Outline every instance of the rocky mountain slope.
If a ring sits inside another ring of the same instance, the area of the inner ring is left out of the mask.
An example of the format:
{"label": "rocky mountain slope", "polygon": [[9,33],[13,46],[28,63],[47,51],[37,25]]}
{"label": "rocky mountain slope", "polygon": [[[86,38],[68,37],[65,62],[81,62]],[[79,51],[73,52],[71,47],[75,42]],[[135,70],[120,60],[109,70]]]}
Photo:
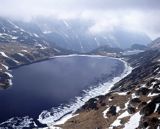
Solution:
{"label": "rocky mountain slope", "polygon": [[142,44],[146,45],[147,44],[151,41],[150,39],[146,34],[142,33],[134,32],[125,30],[121,28],[118,28],[113,32],[91,33],[90,29],[94,24],[96,24],[91,21],[87,21],[78,19],[67,20],[51,18],[47,17],[48,18],[35,18],[30,21],[12,20],[13,19],[3,18],[1,16],[0,21],[0,42],[7,43],[12,42],[16,42],[28,44],[42,44],[49,45],[55,48],[55,47],[59,47],[65,49],[81,52],[88,52],[99,47],[107,45],[114,48],[116,47],[120,47],[121,49],[128,48],[133,44]]}
{"label": "rocky mountain slope", "polygon": [[119,48],[114,48],[107,45],[106,46],[102,46],[97,48],[98,49],[95,49],[88,53],[86,54],[95,54],[109,56],[116,57],[120,57],[118,56],[122,54],[121,53],[125,50],[123,50]]}
{"label": "rocky mountain slope", "polygon": [[123,49],[129,47],[133,44],[137,43],[138,44],[147,44],[151,41],[147,35],[143,33],[130,31],[120,28],[116,28],[113,32],[109,32],[106,27],[106,31],[98,33],[95,33],[91,31],[95,23],[93,21],[89,21],[84,19],[70,19],[66,20],[53,18],[46,18],[43,17],[35,19],[32,21],[37,24],[47,38],[51,42],[55,41],[56,44],[61,46],[62,48],[66,48],[71,49],[76,51],[85,52],[91,51],[99,47],[107,45],[114,48],[119,47]]}
{"label": "rocky mountain slope", "polygon": [[136,55],[124,57],[125,60],[134,68],[131,74],[130,74],[119,82],[115,84],[112,88],[109,93],[103,96],[98,96],[87,101],[75,114],[80,114],[68,120],[65,124],[60,126],[61,128],[66,129],[124,129],[156,129],[160,128],[160,50],[151,50]]}
{"label": "rocky mountain slope", "polygon": [[160,48],[160,38],[158,38],[156,39],[149,44],[149,47],[153,49],[157,49]]}
{"label": "rocky mountain slope", "polygon": [[43,36],[40,29],[34,24],[19,22],[18,23],[8,19],[0,17],[0,88],[6,89],[7,88],[13,83],[11,81],[12,75],[10,75],[9,70],[10,69],[24,65],[48,59],[53,56],[56,55],[69,54],[73,53],[73,51],[67,50],[56,46],[52,46],[52,48],[50,45]]}
{"label": "rocky mountain slope", "polygon": [[52,57],[56,55],[66,54],[70,53],[68,51],[64,51],[54,48],[55,49],[46,46],[40,45],[42,44],[34,45],[27,45],[19,43],[8,43],[6,44],[0,44],[0,88],[6,89],[7,88],[11,85],[12,85],[11,80],[12,76],[9,72],[9,69],[11,69],[24,65],[32,63],[39,61],[50,59],[50,57]]}

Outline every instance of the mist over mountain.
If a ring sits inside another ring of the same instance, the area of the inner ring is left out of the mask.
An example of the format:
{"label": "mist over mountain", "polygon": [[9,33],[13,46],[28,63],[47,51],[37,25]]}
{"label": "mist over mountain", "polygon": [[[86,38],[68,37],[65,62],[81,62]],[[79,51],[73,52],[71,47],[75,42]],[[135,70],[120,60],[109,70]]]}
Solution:
{"label": "mist over mountain", "polygon": [[151,40],[148,35],[142,32],[140,32],[130,31],[120,27],[115,28],[113,31],[108,31],[108,30],[107,26],[103,32],[95,33],[93,33],[90,29],[94,24],[93,20],[75,19],[66,20],[62,19],[50,18],[38,17],[28,22],[20,20],[13,20],[6,18],[2,18],[0,19],[1,31],[0,29],[1,37],[1,42],[6,42],[15,41],[29,44],[34,43],[38,43],[47,44],[53,47],[57,46],[66,49],[81,52],[87,52],[102,46],[108,45],[109,47],[118,48],[116,47],[123,49],[129,48],[134,44],[139,44],[146,45],[151,42]]}

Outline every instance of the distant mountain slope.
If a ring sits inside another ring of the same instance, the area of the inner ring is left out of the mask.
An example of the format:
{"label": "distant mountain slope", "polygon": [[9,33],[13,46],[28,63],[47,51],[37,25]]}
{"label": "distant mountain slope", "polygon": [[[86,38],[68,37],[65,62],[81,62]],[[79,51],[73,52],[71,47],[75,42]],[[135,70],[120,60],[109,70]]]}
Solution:
{"label": "distant mountain slope", "polygon": [[128,48],[133,44],[142,44],[146,45],[147,44],[151,41],[147,35],[143,33],[129,31],[121,28],[118,28],[111,32],[94,33],[90,32],[90,28],[94,23],[90,21],[81,20],[79,19],[66,20],[58,19],[44,18],[40,18],[32,19],[34,20],[28,22],[12,20],[7,18],[0,18],[0,43],[16,42],[28,44],[40,44],[49,45],[52,47],[57,47],[70,50],[81,52],[88,52],[99,47],[108,45],[109,46],[114,48],[119,47],[122,49],[127,48]]}
{"label": "distant mountain slope", "polygon": [[146,50],[148,47],[146,45],[138,44],[133,44],[129,50]]}
{"label": "distant mountain slope", "polygon": [[107,27],[105,32],[95,33],[90,32],[90,28],[94,23],[91,21],[87,21],[79,19],[65,20],[39,18],[37,21],[37,19],[33,22],[38,23],[39,28],[41,28],[42,32],[47,36],[51,43],[53,41],[62,47],[66,48],[64,47],[70,48],[77,51],[84,51],[82,52],[90,51],[99,47],[107,45],[111,47],[119,47],[123,49],[125,48],[129,48],[132,44],[143,44],[145,45],[152,41],[150,39],[145,33],[135,32],[131,31],[120,28],[117,28],[111,32],[107,32]]}
{"label": "distant mountain slope", "polygon": [[7,43],[16,42],[28,44],[32,45],[35,44],[45,44],[46,46],[46,42],[43,38],[39,37],[36,33],[31,33],[30,31],[26,30],[25,30],[22,28],[18,26],[12,21],[8,19],[6,19],[0,18],[0,43]]}
{"label": "distant mountain slope", "polygon": [[155,49],[160,49],[160,37],[156,39],[149,44],[149,47]]}
{"label": "distant mountain slope", "polygon": [[107,56],[118,57],[121,53],[122,51],[123,53],[123,50],[119,48],[114,48],[107,45],[99,47],[96,49],[95,49],[88,53],[87,54],[103,55]]}

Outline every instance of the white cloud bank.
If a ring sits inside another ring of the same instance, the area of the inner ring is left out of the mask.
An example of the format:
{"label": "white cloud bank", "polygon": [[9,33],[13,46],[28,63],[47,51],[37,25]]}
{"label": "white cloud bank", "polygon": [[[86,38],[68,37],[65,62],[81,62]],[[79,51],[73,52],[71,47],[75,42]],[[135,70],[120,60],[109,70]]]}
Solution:
{"label": "white cloud bank", "polygon": [[88,20],[93,20],[96,24],[89,29],[92,33],[95,33],[103,31],[111,31],[118,26],[120,26],[126,29],[129,29],[137,31],[141,31],[147,33],[152,39],[157,37],[160,36],[160,25],[159,27],[160,19],[160,1],[158,0],[0,0],[0,15],[3,16],[9,16],[9,17],[22,19],[29,20],[36,16],[50,16],[62,19],[71,19],[78,18]]}

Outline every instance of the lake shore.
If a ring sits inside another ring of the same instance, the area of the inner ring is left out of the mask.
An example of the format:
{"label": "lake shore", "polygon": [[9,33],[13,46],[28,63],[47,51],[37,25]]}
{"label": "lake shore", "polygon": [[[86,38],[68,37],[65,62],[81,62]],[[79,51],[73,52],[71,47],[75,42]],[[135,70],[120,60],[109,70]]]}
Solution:
{"label": "lake shore", "polygon": [[[66,121],[76,115],[74,114],[77,109],[84,105],[84,103],[90,99],[91,98],[95,97],[99,95],[104,95],[111,89],[114,84],[129,74],[130,71],[131,73],[131,68],[123,59],[117,58],[109,57],[107,58],[115,59],[120,61],[124,63],[125,68],[123,72],[120,76],[116,77],[111,80],[106,82],[106,83],[101,84],[95,87],[84,91],[86,93],[81,97],[76,97],[74,102],[66,106],[62,108],[64,109],[57,110],[59,111],[52,109],[55,111],[55,115],[53,116],[50,115],[51,113],[47,111],[42,112],[40,115],[38,119],[40,123],[50,125],[48,126],[53,125],[51,126],[56,125],[63,124],[65,120]],[[84,57],[82,56],[89,57],[101,57],[105,57],[107,56],[95,55],[81,55],[73,54],[71,55],[67,55],[51,57],[50,59],[56,58],[67,57],[79,56]],[[42,113],[44,116],[44,113],[49,116],[49,115],[51,116],[44,120],[44,118],[42,121],[41,117]],[[66,117],[63,117],[64,116]]]}
{"label": "lake shore", "polygon": [[[115,58],[111,57],[109,58],[116,59],[117,59],[124,63],[125,67],[124,71],[123,72],[120,76],[116,77],[109,81],[103,84],[102,84],[94,89],[93,89],[86,91],[86,95],[83,98],[79,97],[75,98],[77,99],[76,102],[71,104],[69,108],[67,107],[65,107],[63,111],[57,112],[58,113],[54,116],[51,116],[47,118],[45,119],[41,119],[41,115],[44,113],[48,115],[48,116],[51,114],[48,112],[44,111],[39,117],[39,122],[43,124],[47,124],[49,126],[47,127],[52,127],[52,128],[63,124],[68,120],[78,115],[79,114],[75,114],[76,110],[83,106],[85,103],[86,102],[90,99],[100,95],[104,95],[108,93],[113,86],[122,79],[124,78],[132,72],[132,67],[126,62],[123,59],[119,58]],[[105,56],[97,55],[79,55],[77,56],[81,56],[98,57],[103,57]],[[75,56],[73,55],[68,55],[71,56]],[[58,117],[61,116],[60,118]],[[69,112],[71,113],[68,113]]]}

